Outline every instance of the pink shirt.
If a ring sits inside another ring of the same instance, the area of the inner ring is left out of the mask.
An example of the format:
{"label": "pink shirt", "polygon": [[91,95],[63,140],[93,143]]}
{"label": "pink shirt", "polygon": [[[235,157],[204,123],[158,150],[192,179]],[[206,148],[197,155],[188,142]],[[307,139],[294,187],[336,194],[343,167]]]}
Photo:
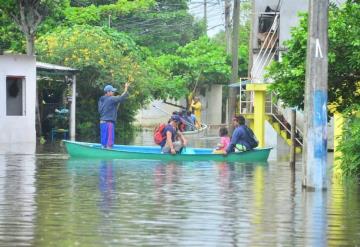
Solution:
{"label": "pink shirt", "polygon": [[222,146],[219,150],[224,150],[224,152],[227,148],[230,142],[230,137],[228,136],[223,136],[222,138],[221,136],[220,143]]}

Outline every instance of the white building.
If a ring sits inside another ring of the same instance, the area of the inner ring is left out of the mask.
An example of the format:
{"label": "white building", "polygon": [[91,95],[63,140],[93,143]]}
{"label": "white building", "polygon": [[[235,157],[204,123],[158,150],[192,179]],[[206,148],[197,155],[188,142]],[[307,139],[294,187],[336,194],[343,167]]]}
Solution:
{"label": "white building", "polygon": [[[72,84],[72,92],[76,91],[76,74],[78,70],[71,68],[44,63],[36,62],[36,56],[20,55],[8,55],[0,55],[0,153],[21,153],[23,154],[35,152],[36,142],[35,115],[36,103],[37,73],[40,74],[44,72],[49,73],[60,73],[68,77]],[[70,139],[75,140],[75,108],[76,102],[75,93],[72,93],[71,101],[70,130]]]}
{"label": "white building", "polygon": [[34,56],[20,55],[2,55],[0,58],[0,149],[3,153],[8,151],[13,152],[30,153],[35,151],[36,138],[35,123],[36,82],[36,60]]}
{"label": "white building", "polygon": [[[250,76],[253,83],[262,83],[267,82],[263,75],[266,73],[266,67],[274,60],[281,60],[282,53],[286,52],[286,48],[284,46],[284,41],[291,39],[291,28],[295,27],[299,25],[299,13],[308,12],[309,0],[300,0],[296,1],[290,0],[253,0],[253,12],[251,48],[251,53],[250,57],[251,67]],[[281,138],[275,138],[275,133],[269,124],[266,124],[267,141],[269,145],[278,145]],[[297,111],[297,119],[296,124],[300,132],[304,127],[304,117],[302,111]],[[328,147],[333,149],[333,121],[330,121],[328,131]],[[278,109],[280,114],[289,122],[290,118],[291,109],[284,109],[280,106]],[[340,4],[344,2],[344,0],[340,0],[335,3]]]}

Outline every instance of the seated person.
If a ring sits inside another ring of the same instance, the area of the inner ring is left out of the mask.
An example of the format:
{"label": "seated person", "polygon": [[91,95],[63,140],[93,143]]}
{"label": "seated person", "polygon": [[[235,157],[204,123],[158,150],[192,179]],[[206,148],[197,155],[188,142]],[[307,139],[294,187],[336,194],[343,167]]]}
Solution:
{"label": "seated person", "polygon": [[197,119],[194,113],[192,112],[190,112],[190,116],[192,120],[192,121],[194,124],[194,130],[197,129],[199,129],[201,126],[197,120]]}
{"label": "seated person", "polygon": [[180,132],[184,132],[186,128],[186,122],[185,120],[182,112],[179,112],[178,117],[179,115],[180,123],[178,124],[178,128]]}
{"label": "seated person", "polygon": [[192,114],[188,115],[186,110],[183,110],[182,113],[183,118],[185,125],[185,131],[192,131],[193,129],[194,124],[192,122],[191,115]]}
{"label": "seated person", "polygon": [[233,119],[234,132],[233,132],[230,143],[228,147],[225,152],[225,154],[226,154],[237,151],[245,151],[250,150],[252,149],[250,143],[252,138],[246,128],[248,128],[245,124],[245,118],[242,116],[235,116]]}
{"label": "seated person", "polygon": [[219,129],[219,136],[221,137],[220,139],[220,143],[217,144],[217,148],[212,152],[215,154],[223,154],[225,153],[227,148],[229,145],[230,141],[230,137],[228,136],[228,132],[227,128],[223,127]]}
{"label": "seated person", "polygon": [[[187,140],[184,137],[181,132],[177,129],[180,122],[179,116],[175,116],[175,115],[170,118],[169,122],[165,127],[163,131],[165,137],[164,139],[160,144],[162,153],[169,153],[173,154],[180,153],[181,149],[187,144]],[[180,139],[180,142],[175,140]]]}

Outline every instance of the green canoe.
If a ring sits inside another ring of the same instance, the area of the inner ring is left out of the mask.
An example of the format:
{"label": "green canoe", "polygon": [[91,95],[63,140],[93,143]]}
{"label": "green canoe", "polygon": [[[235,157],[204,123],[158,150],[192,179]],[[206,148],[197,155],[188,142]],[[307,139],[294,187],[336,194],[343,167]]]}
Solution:
{"label": "green canoe", "polygon": [[70,156],[76,158],[108,159],[145,159],[149,160],[182,161],[219,161],[242,162],[267,162],[271,148],[259,148],[249,151],[229,154],[225,156],[221,154],[212,154],[213,149],[203,148],[187,148],[185,153],[173,155],[171,154],[162,154],[159,146],[142,146],[120,145],[114,145],[113,149],[103,149],[100,144],[70,141],[64,140],[64,143],[67,151]]}

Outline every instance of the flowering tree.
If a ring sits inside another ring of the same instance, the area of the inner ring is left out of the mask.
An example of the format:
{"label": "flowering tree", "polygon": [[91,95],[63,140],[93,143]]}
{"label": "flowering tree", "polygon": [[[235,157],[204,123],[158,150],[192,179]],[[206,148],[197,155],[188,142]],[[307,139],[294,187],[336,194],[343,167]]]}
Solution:
{"label": "flowering tree", "polygon": [[[120,125],[127,129],[132,121],[136,111],[149,99],[151,91],[150,80],[147,71],[146,64],[143,63],[140,51],[134,42],[127,35],[120,33],[108,28],[95,27],[80,25],[67,28],[60,27],[52,32],[41,37],[37,43],[37,50],[39,59],[48,62],[76,68],[80,70],[77,77],[78,81],[78,98],[77,103],[80,134],[86,131],[85,135],[92,135],[97,132],[96,124],[98,119],[97,106],[97,100],[102,93],[103,85],[110,83],[121,91],[125,82],[130,82],[130,97],[126,104],[122,106],[121,114],[119,114]],[[87,127],[81,128],[82,125]]]}

